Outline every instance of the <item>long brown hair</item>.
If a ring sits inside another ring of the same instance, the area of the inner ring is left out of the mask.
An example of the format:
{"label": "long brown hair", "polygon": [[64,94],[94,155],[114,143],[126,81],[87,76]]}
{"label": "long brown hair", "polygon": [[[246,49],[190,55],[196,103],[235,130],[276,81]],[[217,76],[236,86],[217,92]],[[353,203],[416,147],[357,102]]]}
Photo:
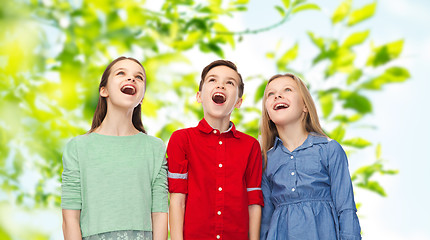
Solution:
{"label": "long brown hair", "polygon": [[269,84],[274,80],[281,77],[289,77],[293,79],[296,83],[305,105],[308,110],[305,114],[303,121],[304,127],[307,132],[314,132],[319,135],[327,137],[320,125],[315,105],[313,100],[308,89],[302,80],[297,76],[291,73],[284,74],[277,74],[271,77],[267,83],[262,102],[262,115],[260,127],[261,139],[261,144],[262,152],[263,156],[264,168],[265,169],[267,165],[267,151],[274,145],[275,137],[279,135],[275,124],[270,118],[266,109],[265,104],[267,97],[266,91]]}
{"label": "long brown hair", "polygon": [[[108,81],[109,76],[111,72],[111,69],[115,63],[124,60],[130,60],[135,62],[139,64],[142,68],[144,72],[145,76],[145,85],[146,83],[146,75],[145,70],[142,64],[137,60],[133,58],[121,56],[111,62],[106,68],[101,78],[101,81],[99,85],[99,97],[97,106],[93,117],[91,129],[87,132],[89,133],[93,132],[96,128],[100,126],[104,119],[106,115],[107,111],[107,104],[106,97],[100,96],[100,92],[101,88],[106,86]],[[133,109],[132,120],[133,126],[138,130],[144,133],[146,133],[142,123],[141,116],[141,104],[139,104]]]}

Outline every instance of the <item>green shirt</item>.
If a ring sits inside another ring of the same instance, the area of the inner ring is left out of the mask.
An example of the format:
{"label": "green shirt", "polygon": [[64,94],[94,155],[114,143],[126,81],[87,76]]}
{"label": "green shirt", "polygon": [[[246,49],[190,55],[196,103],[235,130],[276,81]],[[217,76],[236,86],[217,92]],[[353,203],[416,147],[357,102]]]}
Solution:
{"label": "green shirt", "polygon": [[167,169],[165,155],[165,146],[160,139],[141,133],[129,136],[110,136],[94,133],[90,133],[73,138],[66,146],[63,155],[62,201],[61,205],[63,209],[81,210],[80,223],[83,237],[106,232],[122,230],[131,230],[152,231],[151,212],[167,212],[168,208],[167,191]]}

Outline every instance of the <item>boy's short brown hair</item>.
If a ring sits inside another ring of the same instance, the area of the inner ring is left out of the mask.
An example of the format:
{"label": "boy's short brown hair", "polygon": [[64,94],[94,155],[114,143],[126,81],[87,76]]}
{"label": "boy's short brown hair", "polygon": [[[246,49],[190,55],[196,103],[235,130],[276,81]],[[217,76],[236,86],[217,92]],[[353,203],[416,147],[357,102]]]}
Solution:
{"label": "boy's short brown hair", "polygon": [[240,82],[239,81],[238,91],[239,89],[238,94],[239,98],[241,98],[243,94],[244,88],[244,83],[242,79],[241,75],[238,71],[236,66],[233,62],[226,60],[216,60],[211,63],[204,68],[201,74],[201,80],[199,84],[199,92],[200,90],[201,92],[204,81],[204,80],[208,72],[213,68],[219,66],[226,66],[232,69],[238,74]]}

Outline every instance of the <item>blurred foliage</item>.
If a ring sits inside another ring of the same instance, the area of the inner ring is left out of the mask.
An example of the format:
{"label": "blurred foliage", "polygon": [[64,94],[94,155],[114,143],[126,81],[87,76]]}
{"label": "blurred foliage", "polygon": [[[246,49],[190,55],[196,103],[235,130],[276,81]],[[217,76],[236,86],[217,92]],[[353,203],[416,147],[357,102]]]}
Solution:
{"label": "blurred foliage", "polygon": [[[194,119],[200,119],[203,115],[201,107],[191,100],[196,92],[199,73],[192,70],[178,71],[174,65],[188,66],[191,61],[186,55],[193,51],[224,57],[224,52],[236,46],[248,34],[261,34],[294,19],[295,15],[312,10],[316,15],[321,8],[318,4],[302,0],[282,0],[274,7],[279,14],[279,22],[261,29],[233,32],[219,20],[223,17],[231,17],[238,13],[247,11],[248,0],[218,0],[204,1],[182,0],[164,0],[158,9],[149,9],[143,0],[84,0],[80,1],[52,0],[16,0],[4,2],[0,12],[0,125],[0,191],[11,194],[20,205],[43,206],[60,204],[59,187],[62,169],[61,158],[63,148],[67,140],[88,130],[97,101],[97,87],[103,70],[111,60],[121,55],[131,55],[141,60],[146,69],[148,84],[148,89],[143,108],[144,119],[152,119],[164,124],[156,135],[166,141],[174,130],[186,126],[172,114],[164,116],[162,111],[175,111]],[[370,40],[371,34],[369,29],[356,28],[362,22],[373,17],[377,1],[355,8],[350,0],[343,0],[332,12],[329,20],[334,28],[341,29],[345,37],[321,36],[314,32],[307,31],[310,40],[315,47],[316,55],[307,57],[312,68],[322,68],[320,79],[332,87],[315,89],[311,86],[316,82],[307,79],[311,91],[321,110],[320,115],[327,134],[349,149],[357,150],[375,147],[377,154],[372,164],[361,167],[351,175],[355,186],[386,196],[384,188],[374,179],[375,175],[397,174],[396,170],[386,170],[381,155],[381,147],[362,136],[349,137],[348,130],[360,123],[365,123],[364,117],[372,113],[372,103],[368,96],[369,92],[382,91],[387,84],[404,82],[410,78],[409,70],[394,63],[403,50],[404,39],[400,39],[377,46]],[[254,93],[245,97],[254,102],[254,107],[247,107],[233,113],[232,118],[243,131],[257,138],[260,113],[260,104],[267,78],[256,76],[248,79],[260,83]],[[267,61],[272,61],[278,72],[291,71],[303,77],[307,74],[291,67],[299,56],[301,43],[297,42],[286,49],[276,49],[266,54]],[[357,61],[357,47],[363,48],[370,43],[369,51],[365,64]],[[23,188],[22,182],[35,173],[39,176],[31,189]],[[0,236],[6,234],[0,227]]]}

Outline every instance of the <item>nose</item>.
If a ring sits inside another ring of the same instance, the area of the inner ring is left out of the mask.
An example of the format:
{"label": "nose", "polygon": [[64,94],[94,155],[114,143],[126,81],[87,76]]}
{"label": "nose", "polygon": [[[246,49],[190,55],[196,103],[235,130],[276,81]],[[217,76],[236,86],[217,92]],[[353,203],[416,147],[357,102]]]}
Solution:
{"label": "nose", "polygon": [[126,80],[130,81],[135,82],[135,79],[133,78],[129,78]]}
{"label": "nose", "polygon": [[217,87],[218,88],[225,89],[224,85],[219,84]]}
{"label": "nose", "polygon": [[282,96],[280,95],[276,96],[275,95],[275,99],[282,98]]}

